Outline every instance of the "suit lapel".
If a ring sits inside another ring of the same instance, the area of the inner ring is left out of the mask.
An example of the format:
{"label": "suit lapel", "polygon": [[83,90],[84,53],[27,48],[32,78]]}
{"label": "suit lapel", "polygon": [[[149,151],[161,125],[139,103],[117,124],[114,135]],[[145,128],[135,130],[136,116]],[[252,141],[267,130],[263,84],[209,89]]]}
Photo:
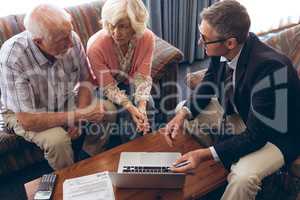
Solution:
{"label": "suit lapel", "polygon": [[239,84],[244,77],[246,72],[247,64],[249,63],[249,59],[253,44],[253,43],[256,38],[256,36],[252,33],[250,33],[248,38],[246,42],[245,43],[240,55],[237,65],[235,79],[234,101],[237,102],[237,95],[239,92],[240,87],[243,85]]}

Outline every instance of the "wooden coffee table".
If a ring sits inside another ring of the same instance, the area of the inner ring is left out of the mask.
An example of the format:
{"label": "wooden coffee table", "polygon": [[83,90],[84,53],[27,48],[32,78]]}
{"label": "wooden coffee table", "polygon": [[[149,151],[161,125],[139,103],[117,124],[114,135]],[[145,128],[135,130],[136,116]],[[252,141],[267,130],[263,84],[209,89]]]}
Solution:
{"label": "wooden coffee table", "polygon": [[[91,158],[84,160],[64,169],[55,172],[58,176],[52,200],[53,199],[58,200],[63,200],[63,182],[67,179],[91,174],[104,171],[117,171],[121,151],[122,152],[139,152],[143,151],[148,152],[181,152],[182,154],[195,149],[202,148],[194,139],[194,138],[188,135],[181,135],[176,141],[174,147],[169,147],[166,143],[163,136],[159,134],[150,134],[114,148]],[[225,183],[227,173],[221,164],[213,161],[209,161],[203,163],[200,167],[195,170],[193,175],[187,175],[185,185],[183,189],[174,190],[160,189],[115,189],[115,196],[117,200],[137,200],[170,199],[174,200],[189,199],[196,199],[205,195]],[[32,182],[37,182],[37,179]]]}

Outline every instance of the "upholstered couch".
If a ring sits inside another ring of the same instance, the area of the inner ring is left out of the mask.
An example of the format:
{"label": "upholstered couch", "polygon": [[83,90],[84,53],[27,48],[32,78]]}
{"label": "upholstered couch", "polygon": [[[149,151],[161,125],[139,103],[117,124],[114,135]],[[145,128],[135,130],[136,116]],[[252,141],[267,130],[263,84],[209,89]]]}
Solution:
{"label": "upholstered couch", "polygon": [[[278,51],[283,53],[289,57],[293,63],[297,71],[300,79],[300,23],[298,24],[290,25],[285,28],[275,31],[277,32],[272,31],[258,35],[264,42],[272,47]],[[280,171],[277,175],[280,174],[284,179],[284,192],[296,192],[295,197],[299,192],[298,198],[296,199],[300,199],[300,156],[289,166],[285,166],[285,169]],[[197,118],[188,125],[192,127],[194,123],[200,123],[204,122],[208,124],[216,124],[216,120],[221,118],[222,113],[219,111],[215,112],[210,112],[212,113],[197,116]],[[192,90],[201,82],[207,68],[191,73],[188,73],[186,77],[186,83]],[[196,132],[196,136],[203,145],[208,145],[213,142],[213,138],[206,135],[203,136],[200,130],[200,132]],[[217,106],[215,101],[209,105],[208,109],[215,108],[220,108],[218,104]],[[235,123],[239,121],[236,117],[232,119]],[[241,127],[239,122],[237,128]],[[300,135],[300,129],[299,132]]]}
{"label": "upholstered couch", "polygon": [[[28,178],[28,171],[35,176],[40,176],[42,172],[41,169],[46,167],[40,167],[42,165],[47,167],[47,163],[43,157],[43,153],[38,147],[33,144],[30,144],[17,136],[1,130],[0,135],[0,182],[6,182],[11,177],[15,178],[17,176],[25,177],[26,181],[35,177],[29,176]],[[156,99],[157,103],[161,102],[159,98],[176,92],[176,88],[170,87],[163,87],[163,83],[167,81],[176,81],[177,73],[178,63],[182,58],[182,53],[176,48],[156,36],[156,43],[152,67],[152,75],[154,83],[158,85],[160,90],[155,92],[160,93]],[[74,28],[80,37],[84,46],[85,46],[90,36],[102,28],[100,22],[101,11],[104,1],[101,0],[77,6],[66,8],[67,11],[72,15]],[[23,21],[24,15],[12,15],[6,17],[0,18],[0,47],[8,39],[14,35],[24,31]],[[165,102],[166,109],[173,110],[177,102],[176,98],[169,101]],[[164,120],[165,115],[161,115],[160,120]],[[50,170],[48,166],[45,171]]]}

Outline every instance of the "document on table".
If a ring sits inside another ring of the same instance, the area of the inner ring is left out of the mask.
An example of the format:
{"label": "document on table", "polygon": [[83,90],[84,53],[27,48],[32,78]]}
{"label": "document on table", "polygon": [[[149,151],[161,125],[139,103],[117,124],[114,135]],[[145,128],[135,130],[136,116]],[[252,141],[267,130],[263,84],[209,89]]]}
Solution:
{"label": "document on table", "polygon": [[102,173],[98,173],[90,175],[74,178],[65,180],[63,184],[63,199],[66,200],[115,200],[114,193],[111,181],[108,172],[100,172]]}

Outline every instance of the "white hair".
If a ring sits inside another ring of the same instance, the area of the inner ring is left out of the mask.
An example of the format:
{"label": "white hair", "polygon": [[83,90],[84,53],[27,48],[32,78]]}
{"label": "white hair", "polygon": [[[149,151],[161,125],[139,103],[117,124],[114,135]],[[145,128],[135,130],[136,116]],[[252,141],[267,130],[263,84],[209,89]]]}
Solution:
{"label": "white hair", "polygon": [[47,4],[42,4],[35,7],[30,11],[27,13],[24,19],[24,23],[25,29],[31,33],[32,38],[42,38],[51,39],[51,35],[50,30],[53,30],[53,28],[57,28],[62,27],[65,22],[67,22],[71,23],[71,16],[63,9],[59,7],[53,5]]}
{"label": "white hair", "polygon": [[147,26],[147,24],[149,16],[148,12],[142,0],[107,0],[104,5],[102,9],[102,13],[101,15],[102,19],[103,27],[106,30],[111,34],[111,33],[108,27],[109,27],[109,23],[113,25],[116,25],[119,20],[128,17],[130,21],[131,25],[135,32],[136,36],[141,36],[144,32]]}

